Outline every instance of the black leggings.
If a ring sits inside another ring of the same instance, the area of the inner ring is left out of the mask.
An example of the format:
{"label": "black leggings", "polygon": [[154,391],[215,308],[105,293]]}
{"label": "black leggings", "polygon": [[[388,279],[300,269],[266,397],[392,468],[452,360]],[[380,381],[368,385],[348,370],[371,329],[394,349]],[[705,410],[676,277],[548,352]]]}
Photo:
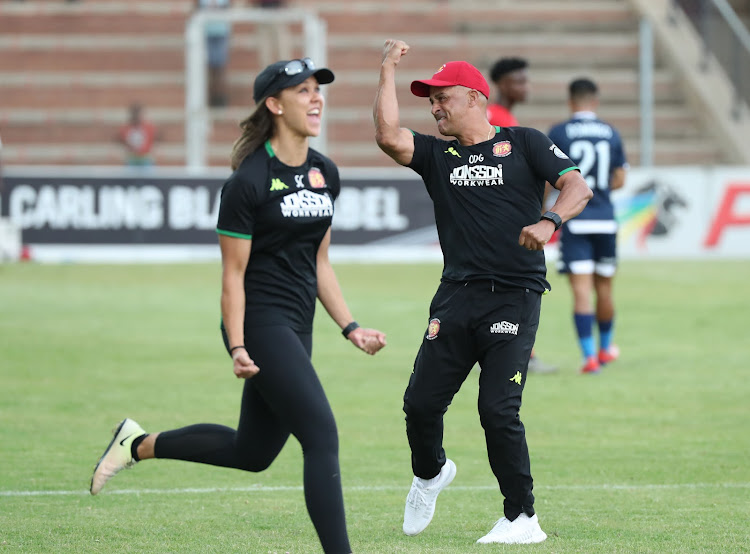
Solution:
{"label": "black leggings", "polygon": [[299,334],[284,326],[247,328],[245,343],[250,356],[261,370],[257,375],[245,381],[237,430],[218,424],[199,424],[160,433],[155,443],[155,457],[189,461],[256,472],[265,470],[278,455],[291,433],[301,444],[304,457],[304,489],[307,508],[325,553],[351,553],[347,535],[338,457],[338,437],[334,417],[324,391],[310,360],[312,347],[312,334]]}

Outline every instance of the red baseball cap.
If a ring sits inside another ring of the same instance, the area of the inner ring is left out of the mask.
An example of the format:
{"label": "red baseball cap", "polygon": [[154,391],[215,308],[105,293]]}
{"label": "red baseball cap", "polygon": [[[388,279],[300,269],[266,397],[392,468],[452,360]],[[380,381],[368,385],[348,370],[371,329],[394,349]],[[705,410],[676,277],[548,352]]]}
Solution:
{"label": "red baseball cap", "polygon": [[425,80],[416,80],[411,83],[411,91],[415,96],[422,97],[429,97],[429,90],[430,86],[443,87],[460,85],[480,92],[487,98],[489,98],[490,91],[488,83],[480,71],[475,67],[469,63],[464,61],[450,61],[441,66],[431,79]]}

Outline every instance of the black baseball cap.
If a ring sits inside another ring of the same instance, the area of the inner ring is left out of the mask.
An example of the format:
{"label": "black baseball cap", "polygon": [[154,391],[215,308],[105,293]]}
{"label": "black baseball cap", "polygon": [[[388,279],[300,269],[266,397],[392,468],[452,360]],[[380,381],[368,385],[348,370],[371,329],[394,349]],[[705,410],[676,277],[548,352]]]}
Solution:
{"label": "black baseball cap", "polygon": [[284,60],[273,63],[261,71],[255,79],[253,97],[257,104],[264,98],[270,96],[284,89],[301,83],[311,76],[315,76],[319,84],[328,84],[334,81],[334,74],[328,68],[316,68],[310,57],[292,60]]}

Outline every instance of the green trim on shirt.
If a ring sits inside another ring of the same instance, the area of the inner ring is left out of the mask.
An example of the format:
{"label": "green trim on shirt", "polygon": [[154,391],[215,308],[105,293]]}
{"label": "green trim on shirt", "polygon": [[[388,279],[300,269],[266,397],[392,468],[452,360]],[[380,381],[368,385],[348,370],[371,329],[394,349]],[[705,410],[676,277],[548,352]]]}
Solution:
{"label": "green trim on shirt", "polygon": [[275,157],[275,154],[273,150],[269,138],[269,140],[266,141],[264,145],[265,149],[269,156],[271,158]]}
{"label": "green trim on shirt", "polygon": [[557,175],[561,176],[571,171],[576,170],[580,170],[577,166],[573,166],[573,167],[568,168],[558,173],[560,174]]}
{"label": "green trim on shirt", "polygon": [[252,239],[252,235],[245,234],[228,231],[222,230],[218,228],[217,228],[215,233],[231,237],[245,239],[250,240]]}

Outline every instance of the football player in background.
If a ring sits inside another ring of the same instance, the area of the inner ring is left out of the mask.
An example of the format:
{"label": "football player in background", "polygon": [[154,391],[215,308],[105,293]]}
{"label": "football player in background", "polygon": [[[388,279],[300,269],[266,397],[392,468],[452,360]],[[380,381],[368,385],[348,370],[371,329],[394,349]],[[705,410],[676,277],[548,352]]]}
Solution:
{"label": "football player in background", "polygon": [[[562,226],[558,267],[560,272],[568,275],[574,298],[574,322],[584,361],[581,373],[596,373],[604,365],[617,359],[620,350],[612,343],[615,311],[613,296],[613,280],[616,270],[616,239],[617,225],[610,193],[624,185],[628,165],[620,135],[613,126],[599,119],[596,114],[599,104],[598,87],[591,79],[581,78],[572,81],[569,86],[569,104],[572,118],[552,127],[548,137],[575,162],[593,192],[593,197],[578,216]],[[598,350],[593,334],[595,320],[599,331]],[[592,305],[592,292],[596,297],[596,304]]]}

